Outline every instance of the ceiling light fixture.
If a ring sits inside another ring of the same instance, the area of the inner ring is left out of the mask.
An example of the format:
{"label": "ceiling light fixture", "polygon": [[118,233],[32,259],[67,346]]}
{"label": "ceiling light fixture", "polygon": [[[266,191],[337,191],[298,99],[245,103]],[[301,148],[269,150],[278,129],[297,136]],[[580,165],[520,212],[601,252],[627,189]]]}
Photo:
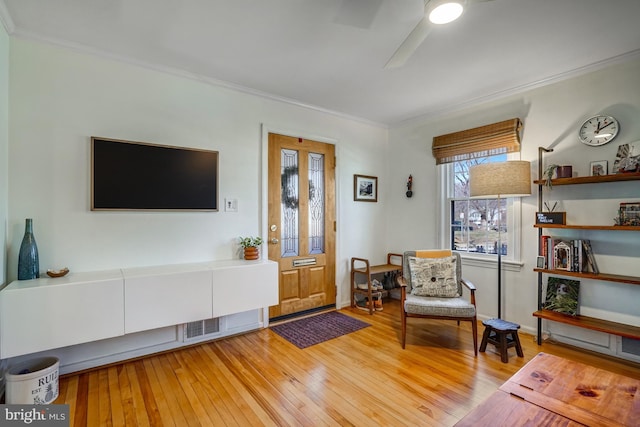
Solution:
{"label": "ceiling light fixture", "polygon": [[464,1],[438,0],[431,0],[427,6],[427,14],[429,21],[435,24],[447,24],[457,19],[463,13],[464,7]]}

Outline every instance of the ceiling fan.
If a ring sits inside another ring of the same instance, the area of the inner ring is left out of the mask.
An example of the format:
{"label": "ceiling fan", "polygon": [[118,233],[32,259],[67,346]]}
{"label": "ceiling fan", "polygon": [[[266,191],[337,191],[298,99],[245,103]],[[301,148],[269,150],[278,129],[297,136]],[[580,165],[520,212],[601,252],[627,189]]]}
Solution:
{"label": "ceiling fan", "polygon": [[395,52],[385,65],[386,69],[398,68],[404,65],[405,63],[426,38],[434,26],[446,24],[453,21],[461,16],[466,6],[475,3],[490,1],[493,0],[425,0],[425,11],[424,16]]}

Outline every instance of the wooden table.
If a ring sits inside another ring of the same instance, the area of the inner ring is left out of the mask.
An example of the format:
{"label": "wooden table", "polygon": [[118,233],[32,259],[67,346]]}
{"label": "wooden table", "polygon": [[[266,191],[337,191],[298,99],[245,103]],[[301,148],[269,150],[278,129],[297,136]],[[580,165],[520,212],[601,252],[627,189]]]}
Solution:
{"label": "wooden table", "polygon": [[609,427],[614,426],[640,426],[640,381],[587,365],[544,353],[540,353],[506,382],[488,399],[464,417],[455,425],[459,427],[470,426],[546,426],[553,425],[576,426],[580,425]]}

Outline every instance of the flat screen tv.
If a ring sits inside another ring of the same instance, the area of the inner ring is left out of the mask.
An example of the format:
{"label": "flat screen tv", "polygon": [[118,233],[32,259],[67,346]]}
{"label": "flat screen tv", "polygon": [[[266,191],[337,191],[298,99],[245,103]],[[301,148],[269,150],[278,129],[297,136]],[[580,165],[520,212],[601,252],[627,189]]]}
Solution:
{"label": "flat screen tv", "polygon": [[91,203],[91,210],[153,210],[218,211],[218,152],[214,151],[93,137],[91,141],[92,164]]}

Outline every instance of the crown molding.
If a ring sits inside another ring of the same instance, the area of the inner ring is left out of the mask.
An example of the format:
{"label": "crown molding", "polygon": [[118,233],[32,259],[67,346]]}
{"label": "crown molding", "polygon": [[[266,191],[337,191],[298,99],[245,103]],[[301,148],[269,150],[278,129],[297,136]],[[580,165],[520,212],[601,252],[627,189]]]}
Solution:
{"label": "crown molding", "polygon": [[406,125],[412,122],[435,118],[477,106],[486,103],[522,93],[602,69],[612,65],[627,62],[640,57],[640,49],[635,50],[554,75],[532,82],[480,96],[438,107],[434,109],[424,110],[409,118],[389,123],[378,122],[285,97],[269,93],[228,81],[217,79],[175,68],[138,60],[128,57],[111,53],[89,46],[64,40],[42,36],[16,28],[9,14],[4,0],[0,0],[0,19],[8,34],[14,37],[53,45],[81,53],[128,64],[155,71],[201,82],[207,84],[306,109],[344,119],[384,129],[394,128]]}
{"label": "crown molding", "polygon": [[213,78],[179,69],[148,62],[108,52],[86,45],[43,36],[17,29],[12,33],[13,37],[25,40],[39,42],[60,47],[80,53],[127,64],[187,79],[198,81],[210,85],[223,88],[290,105],[334,116],[340,118],[362,123],[376,127],[388,129],[387,124],[370,120],[311,104],[306,103],[293,99],[273,94],[227,81]]}
{"label": "crown molding", "polygon": [[391,128],[399,127],[415,121],[435,118],[470,108],[489,102],[520,94],[535,89],[583,75],[614,65],[640,58],[640,49],[637,49],[580,67],[542,79],[529,83],[477,97],[464,101],[451,104],[441,108],[425,111],[411,118],[388,125]]}

